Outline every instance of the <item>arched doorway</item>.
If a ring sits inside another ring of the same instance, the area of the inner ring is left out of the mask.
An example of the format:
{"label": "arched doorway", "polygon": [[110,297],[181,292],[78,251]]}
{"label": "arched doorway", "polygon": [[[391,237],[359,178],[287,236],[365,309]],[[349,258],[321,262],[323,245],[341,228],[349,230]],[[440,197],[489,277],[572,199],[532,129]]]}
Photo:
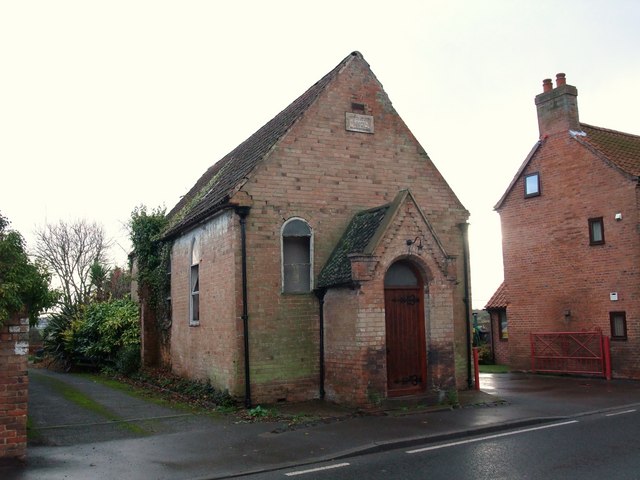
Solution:
{"label": "arched doorway", "polygon": [[386,274],[384,282],[385,292],[386,351],[387,355],[387,392],[390,397],[416,394],[425,390],[426,386],[426,349],[424,315],[424,284],[421,276],[413,264],[407,261],[402,260],[391,265]]}

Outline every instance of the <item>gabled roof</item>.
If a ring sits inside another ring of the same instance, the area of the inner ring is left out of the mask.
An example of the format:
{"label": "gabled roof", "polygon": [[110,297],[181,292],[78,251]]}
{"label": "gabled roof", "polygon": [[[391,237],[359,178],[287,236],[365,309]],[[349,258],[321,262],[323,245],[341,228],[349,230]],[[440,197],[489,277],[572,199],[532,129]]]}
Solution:
{"label": "gabled roof", "polygon": [[498,202],[494,207],[494,210],[498,210],[518,180],[520,176],[532,159],[539,148],[543,144],[539,140],[533,147],[519,168],[517,172],[504,193]]}
{"label": "gabled roof", "polygon": [[593,126],[581,123],[581,127],[586,136],[576,136],[576,140],[584,144],[594,150],[607,160],[611,162],[624,172],[633,176],[640,176],[640,136],[630,134],[608,129]]}
{"label": "gabled roof", "polygon": [[[608,163],[612,164],[624,174],[631,177],[640,177],[640,136],[580,123],[581,132],[568,132],[572,138]],[[539,148],[545,141],[541,140],[536,143],[520,167],[507,189],[493,209],[497,210],[500,208],[522,173],[535,155]]]}
{"label": "gabled roof", "polygon": [[345,232],[318,277],[318,287],[323,288],[331,286],[350,284],[352,280],[351,263],[347,255],[355,253],[364,253],[372,239],[383,223],[387,213],[391,207],[391,203],[382,206],[360,212],[353,217]]}
{"label": "gabled roof", "polygon": [[410,190],[406,189],[398,192],[393,202],[385,205],[359,212],[354,216],[319,275],[317,287],[322,288],[350,284],[352,280],[351,262],[349,258],[349,254],[359,254],[372,255],[376,249],[401,206],[407,199],[414,203],[428,230],[430,235],[424,238],[426,250],[432,254],[441,271],[446,272],[446,262],[449,257],[431,224],[417,203]]}
{"label": "gabled roof", "polygon": [[287,107],[237,147],[209,168],[189,191],[168,214],[169,226],[163,237],[170,238],[203,220],[225,206],[231,197],[244,182],[260,161],[265,158],[276,144],[306,112],[326,87],[336,77],[338,73],[354,59],[365,60],[359,52],[353,52],[343,60],[333,69]]}
{"label": "gabled roof", "polygon": [[498,309],[506,309],[507,307],[506,293],[506,289],[504,281],[498,288],[488,302],[484,308],[485,310]]}

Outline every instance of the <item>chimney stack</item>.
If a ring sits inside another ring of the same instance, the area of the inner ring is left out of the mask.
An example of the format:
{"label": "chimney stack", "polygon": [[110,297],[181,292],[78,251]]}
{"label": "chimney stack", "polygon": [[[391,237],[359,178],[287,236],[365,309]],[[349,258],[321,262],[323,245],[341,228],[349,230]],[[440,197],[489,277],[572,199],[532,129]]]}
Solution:
{"label": "chimney stack", "polygon": [[566,84],[566,77],[564,73],[558,73],[556,76],[556,88],[553,87],[551,78],[543,80],[543,92],[535,97],[535,102],[537,110],[540,138],[562,132],[566,132],[570,130],[578,131],[580,128],[577,103],[577,91],[576,87]]}

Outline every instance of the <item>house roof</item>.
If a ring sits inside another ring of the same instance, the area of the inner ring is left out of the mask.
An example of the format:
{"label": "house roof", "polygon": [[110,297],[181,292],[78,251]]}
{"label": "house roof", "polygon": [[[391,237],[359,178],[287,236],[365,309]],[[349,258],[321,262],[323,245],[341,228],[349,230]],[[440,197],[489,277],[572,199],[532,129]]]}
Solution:
{"label": "house roof", "polygon": [[575,136],[578,141],[590,147],[606,159],[613,163],[620,169],[626,173],[633,176],[640,176],[640,136],[603,128],[592,126],[587,124],[581,123],[582,130],[586,133],[586,136]]}
{"label": "house roof", "polygon": [[260,161],[265,158],[277,143],[306,112],[326,87],[346,65],[355,59],[365,60],[359,52],[353,52],[299,97],[252,135],[206,171],[189,191],[167,215],[169,226],[164,234],[164,238],[170,238],[198,223],[227,205],[231,197],[246,180]]}
{"label": "house roof", "polygon": [[375,251],[400,208],[407,201],[413,202],[429,233],[422,237],[425,243],[425,247],[429,251],[440,269],[446,274],[446,264],[449,256],[430,222],[423,212],[409,189],[402,189],[398,193],[392,203],[359,212],[354,216],[319,275],[317,287],[322,288],[350,284],[352,280],[351,262],[348,255],[355,254],[373,255]]}
{"label": "house roof", "polygon": [[320,273],[318,279],[318,288],[348,284],[352,281],[351,263],[347,255],[355,253],[364,253],[367,247],[384,222],[385,217],[391,208],[392,204],[388,204],[360,212],[354,216],[330,257]]}
{"label": "house roof", "polygon": [[507,308],[506,292],[506,288],[504,282],[498,287],[498,288],[488,302],[484,308],[486,310]]}
{"label": "house roof", "polygon": [[[640,136],[580,123],[581,132],[570,132],[572,138],[608,163],[619,169],[623,174],[633,177],[640,177]],[[540,140],[534,146],[520,167],[507,189],[494,208],[498,211],[511,190],[544,141]]]}

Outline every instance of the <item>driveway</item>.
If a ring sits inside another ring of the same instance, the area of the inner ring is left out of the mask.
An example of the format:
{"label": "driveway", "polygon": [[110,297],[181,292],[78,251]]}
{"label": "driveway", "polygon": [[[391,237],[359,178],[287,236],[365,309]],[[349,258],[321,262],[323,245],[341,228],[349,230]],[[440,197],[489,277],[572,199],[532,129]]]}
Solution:
{"label": "driveway", "polygon": [[63,446],[144,437],[152,435],[173,433],[225,426],[229,421],[223,418],[211,418],[205,415],[195,415],[184,410],[163,406],[145,399],[136,397],[93,380],[83,375],[62,374],[43,369],[29,369],[29,445]]}

